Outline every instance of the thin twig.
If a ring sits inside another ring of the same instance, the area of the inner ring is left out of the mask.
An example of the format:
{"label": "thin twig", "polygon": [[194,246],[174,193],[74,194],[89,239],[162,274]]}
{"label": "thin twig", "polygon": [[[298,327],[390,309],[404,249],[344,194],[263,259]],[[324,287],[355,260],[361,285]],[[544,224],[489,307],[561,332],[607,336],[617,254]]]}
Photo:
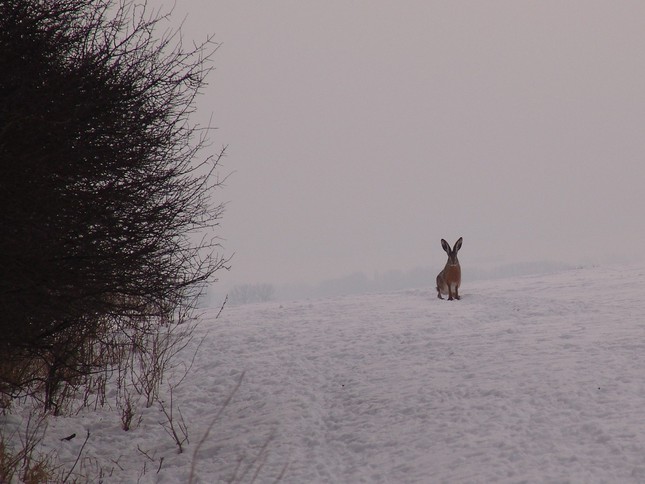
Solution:
{"label": "thin twig", "polygon": [[150,457],[150,455],[146,452],[141,449],[139,445],[137,445],[137,450],[145,456],[150,460],[154,462],[154,458]]}
{"label": "thin twig", "polygon": [[68,480],[77,464],[81,456],[85,446],[90,436],[90,432],[88,428],[86,437],[81,447],[74,463],[72,467],[62,482],[64,483]]}
{"label": "thin twig", "polygon": [[194,480],[194,476],[196,461],[196,457],[202,445],[204,444],[208,437],[210,432],[223,412],[227,407],[241,386],[245,373],[243,371],[237,383],[226,399],[209,425],[207,429],[195,448],[191,464],[191,469],[189,477],[189,484],[192,484]]}
{"label": "thin twig", "polygon": [[273,432],[265,441],[257,455],[251,461],[246,467],[240,476],[239,475],[238,481],[241,482],[244,478],[251,470],[256,464],[257,466],[256,470],[250,482],[254,483],[265,464],[267,459],[267,450],[269,445],[273,440],[275,436],[275,432]]}
{"label": "thin twig", "polygon": [[289,466],[289,462],[287,462],[283,467],[280,474],[278,476],[274,482],[277,484],[279,482],[283,479],[286,474],[287,470]]}
{"label": "thin twig", "polygon": [[221,314],[223,311],[226,304],[228,300],[228,294],[227,294],[219,310],[219,311],[216,316],[215,319],[218,319]]}

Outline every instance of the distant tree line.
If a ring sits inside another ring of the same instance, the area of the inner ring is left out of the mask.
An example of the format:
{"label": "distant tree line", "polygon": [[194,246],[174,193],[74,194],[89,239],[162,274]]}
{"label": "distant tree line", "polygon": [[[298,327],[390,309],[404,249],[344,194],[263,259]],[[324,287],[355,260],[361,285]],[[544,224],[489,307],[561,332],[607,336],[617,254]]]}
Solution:
{"label": "distant tree line", "polygon": [[[407,271],[399,270],[390,270],[376,273],[371,277],[362,272],[358,272],[312,284],[305,283],[276,285],[271,299],[278,300],[330,297],[354,294],[389,292],[408,289],[421,288],[434,288],[436,275],[443,268],[439,265],[435,267],[418,267]],[[471,281],[555,272],[570,269],[570,265],[546,261],[536,261],[500,265],[487,268],[469,265],[463,268],[464,283]]]}
{"label": "distant tree line", "polygon": [[267,302],[273,299],[275,292],[275,288],[272,284],[260,283],[258,284],[244,284],[235,286],[228,294],[228,302],[233,305],[241,305],[262,302]]}

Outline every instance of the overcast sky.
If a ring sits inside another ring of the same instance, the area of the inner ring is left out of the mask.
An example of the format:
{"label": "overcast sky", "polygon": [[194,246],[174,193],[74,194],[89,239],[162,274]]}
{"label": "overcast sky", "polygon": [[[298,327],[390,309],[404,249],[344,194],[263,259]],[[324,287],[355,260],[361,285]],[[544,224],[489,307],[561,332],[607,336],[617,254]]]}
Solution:
{"label": "overcast sky", "polygon": [[465,237],[460,257],[465,275],[469,265],[548,260],[576,263],[604,263],[644,258],[645,230],[645,1],[541,1],[323,0],[179,0],[173,16],[184,21],[184,36],[200,40],[211,32],[222,45],[214,57],[215,70],[199,103],[200,113],[218,127],[212,139],[216,147],[230,146],[222,173],[234,172],[218,199],[230,201],[221,229],[227,254],[235,252],[229,282],[313,282],[362,270],[367,274],[425,266],[443,267],[446,257],[439,240]]}

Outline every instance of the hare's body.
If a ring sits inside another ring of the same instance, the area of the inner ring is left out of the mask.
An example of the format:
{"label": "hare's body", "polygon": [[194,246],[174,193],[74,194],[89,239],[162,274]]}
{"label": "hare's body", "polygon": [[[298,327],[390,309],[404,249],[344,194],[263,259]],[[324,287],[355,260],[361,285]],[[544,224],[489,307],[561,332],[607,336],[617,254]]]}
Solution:
{"label": "hare's body", "polygon": [[461,270],[457,254],[462,244],[461,236],[457,241],[452,249],[448,243],[443,239],[441,240],[442,246],[448,255],[448,260],[443,270],[438,275],[436,279],[436,287],[439,299],[443,299],[441,295],[449,295],[448,300],[461,299],[458,292],[461,282]]}
{"label": "hare's body", "polygon": [[450,300],[454,298],[459,299],[458,290],[460,286],[461,278],[461,271],[459,266],[454,266],[446,265],[446,266],[437,277],[437,285],[438,297],[442,300],[441,294],[448,295]]}

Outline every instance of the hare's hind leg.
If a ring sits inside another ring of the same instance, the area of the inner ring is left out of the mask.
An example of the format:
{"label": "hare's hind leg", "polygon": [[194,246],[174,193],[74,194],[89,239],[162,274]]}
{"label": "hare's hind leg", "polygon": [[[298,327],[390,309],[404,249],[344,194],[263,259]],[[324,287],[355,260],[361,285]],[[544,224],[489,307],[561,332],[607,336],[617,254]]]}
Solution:
{"label": "hare's hind leg", "polygon": [[448,283],[448,291],[449,295],[448,300],[452,300],[456,299],[459,300],[460,298],[458,294],[458,288],[457,284],[450,282],[452,283]]}

